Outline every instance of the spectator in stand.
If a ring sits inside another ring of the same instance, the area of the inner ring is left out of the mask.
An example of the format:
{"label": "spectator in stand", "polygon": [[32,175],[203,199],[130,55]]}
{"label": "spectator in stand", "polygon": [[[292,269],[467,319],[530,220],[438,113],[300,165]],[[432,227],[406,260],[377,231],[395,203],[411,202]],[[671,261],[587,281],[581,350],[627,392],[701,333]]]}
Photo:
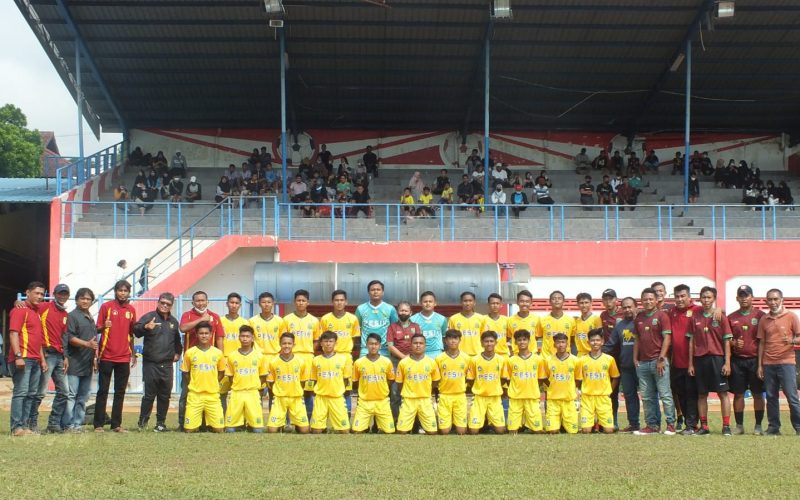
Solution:
{"label": "spectator in stand", "polygon": [[581,148],[580,153],[575,156],[574,159],[575,171],[579,174],[588,172],[591,168],[591,162],[587,154],[586,148]]}
{"label": "spectator in stand", "polygon": [[153,193],[145,187],[144,183],[138,183],[132,190],[131,196],[139,209],[141,216],[145,215],[145,212],[153,207]]}
{"label": "spectator in stand", "polygon": [[785,181],[780,181],[777,190],[779,202],[782,205],[786,205],[786,211],[794,210],[793,205],[794,201],[790,189]]}
{"label": "spectator in stand", "polygon": [[458,186],[456,192],[457,197],[462,203],[464,202],[469,203],[468,199],[471,200],[474,194],[473,184],[470,178],[466,173],[462,177],[462,182]]}
{"label": "spectator in stand", "polygon": [[137,174],[134,180],[134,185],[138,184],[141,182],[146,182],[147,177],[146,177],[144,169],[140,169]]}
{"label": "spectator in stand", "polygon": [[679,175],[683,172],[684,166],[684,161],[682,156],[680,152],[676,152],[674,157],[672,161],[672,168],[671,175]]}
{"label": "spectator in stand", "polygon": [[497,205],[502,205],[506,204],[506,194],[503,189],[503,185],[499,183],[495,185],[495,190],[492,192],[491,199],[492,204]]}
{"label": "spectator in stand", "polygon": [[247,160],[248,165],[256,165],[256,163],[260,161],[260,153],[258,149],[259,148],[253,148],[253,149],[250,155]]}
{"label": "spectator in stand", "polygon": [[597,203],[601,205],[608,205],[612,204],[613,193],[614,191],[610,183],[610,179],[608,175],[604,175],[601,183],[597,186],[596,190],[597,196]]}
{"label": "spectator in stand", "polygon": [[346,175],[349,180],[353,172],[349,165],[348,158],[344,156],[340,158],[340,162],[337,169],[337,176]]}
{"label": "spectator in stand", "polygon": [[216,203],[220,203],[231,195],[232,189],[228,176],[223,175],[220,180],[216,188],[215,197]]}
{"label": "spectator in stand", "polygon": [[645,171],[652,170],[658,176],[658,166],[660,162],[657,155],[655,150],[651,149],[644,158],[644,162],[643,166]]}
{"label": "spectator in stand", "polygon": [[473,149],[470,156],[467,159],[465,163],[465,172],[467,175],[471,175],[479,165],[483,165],[483,161],[479,155],[477,149]]}
{"label": "spectator in stand", "polygon": [[184,187],[182,182],[180,176],[174,176],[168,185],[168,192],[171,203],[180,203],[182,200],[183,189]]}
{"label": "spectator in stand", "polygon": [[627,165],[627,174],[630,178],[634,173],[643,174],[641,170],[641,165],[640,160],[637,156],[635,151],[631,151],[629,157]]}
{"label": "spectator in stand", "polygon": [[169,172],[171,177],[174,177],[176,174],[185,179],[188,168],[188,164],[186,159],[180,151],[176,151],[172,159],[170,164],[170,168]]}
{"label": "spectator in stand", "polygon": [[246,197],[245,206],[251,202],[255,202],[258,203],[258,197],[260,193],[260,179],[258,175],[258,171],[255,171],[245,182],[245,189],[243,193]]}
{"label": "spectator in stand", "polygon": [[128,203],[130,200],[130,194],[124,184],[120,184],[114,191],[114,201],[123,203],[122,207],[127,212],[129,208]]}
{"label": "spectator in stand", "polygon": [[523,186],[520,184],[516,184],[514,187],[514,191],[511,195],[510,199],[510,203],[512,206],[512,212],[515,218],[519,219],[520,212],[526,210],[528,203],[528,199],[526,194],[523,190]]}
{"label": "spectator in stand", "polygon": [[268,151],[266,146],[262,146],[260,150],[260,152],[259,159],[263,167],[264,166],[271,165],[272,163],[272,159],[271,155]]}
{"label": "spectator in stand", "polygon": [[[591,176],[586,175],[584,180],[585,182],[579,186],[580,203],[583,205],[594,205],[594,189]],[[584,208],[585,211],[591,211],[591,208]],[[607,176],[603,177],[607,179]]]}
{"label": "spectator in stand", "polygon": [[404,190],[400,198],[400,203],[402,206],[402,211],[404,215],[408,218],[412,218],[415,213],[415,201],[410,188],[406,187]]}
{"label": "spectator in stand", "polygon": [[266,181],[271,191],[276,193],[281,190],[282,184],[282,180],[279,174],[272,167],[271,163],[267,163],[265,168],[263,177]]}
{"label": "spectator in stand", "polygon": [[362,160],[368,174],[375,178],[379,177],[378,172],[379,164],[379,160],[377,156],[373,151],[372,146],[367,146],[366,151],[362,158]]}
{"label": "spectator in stand", "polygon": [[444,185],[441,195],[441,197],[438,203],[441,204],[453,204],[453,189],[448,180]]}
{"label": "spectator in stand", "polygon": [[168,170],[169,162],[162,151],[158,151],[158,152],[152,161],[152,167],[157,170]]}
{"label": "spectator in stand", "polygon": [[312,174],[313,168],[311,161],[308,157],[304,157],[301,161],[300,165],[298,167],[298,174],[301,175],[304,180],[310,179]]}
{"label": "spectator in stand", "polygon": [[471,175],[471,180],[472,182],[476,182],[480,185],[484,184],[483,183],[484,177],[484,169],[483,165],[478,165]]}
{"label": "spectator in stand", "polygon": [[416,212],[418,216],[425,217],[432,217],[435,211],[435,207],[432,202],[433,195],[432,195],[430,187],[423,187],[423,192],[418,198],[418,207]]}
{"label": "spectator in stand", "polygon": [[325,185],[323,179],[318,177],[315,180],[309,195],[311,202],[317,204],[322,203],[322,199],[327,198],[327,190]]}
{"label": "spectator in stand", "polygon": [[434,188],[432,190],[433,195],[441,195],[444,188],[445,184],[449,184],[450,181],[446,169],[442,169],[439,176],[437,177]]}
{"label": "spectator in stand", "polygon": [[554,204],[554,200],[550,197],[549,187],[546,183],[546,178],[541,175],[537,178],[537,182],[533,189],[537,203],[540,204],[550,205]]}
{"label": "spectator in stand", "polygon": [[142,166],[146,165],[143,162],[144,155],[141,149],[138,145],[128,156],[128,164],[132,166]]}
{"label": "spectator in stand", "polygon": [[501,187],[506,187],[510,186],[509,182],[508,173],[503,167],[503,163],[497,163],[491,173],[492,183],[495,185],[499,184],[503,186]]}
{"label": "spectator in stand", "polygon": [[346,175],[340,175],[337,183],[336,188],[337,193],[344,193],[348,197],[352,194],[352,185],[349,181]]}
{"label": "spectator in stand", "polygon": [[761,197],[759,189],[754,185],[752,184],[745,187],[742,201],[745,205],[750,206],[752,211],[755,211],[755,205],[761,205],[762,203],[760,199]]}
{"label": "spectator in stand", "polygon": [[[699,170],[702,165],[702,156],[699,151],[695,150],[691,156],[689,160],[689,167],[690,171],[695,170]],[[681,173],[683,173],[683,166],[681,166]]]}
{"label": "spectator in stand", "polygon": [[187,185],[186,191],[185,201],[190,202],[198,201],[202,199],[202,189],[201,185],[197,181],[196,176],[191,176],[190,181]]}
{"label": "spectator in stand", "polygon": [[161,189],[161,179],[157,173],[155,169],[151,169],[145,181],[145,185],[148,189],[157,190]]}
{"label": "spectator in stand", "polygon": [[716,163],[714,170],[714,180],[717,187],[724,187],[726,180],[727,173],[724,161],[722,158],[719,158]]}
{"label": "spectator in stand", "polygon": [[610,158],[608,154],[605,149],[601,149],[597,157],[592,161],[592,165],[593,169],[598,170],[606,171],[610,164]]}
{"label": "spectator in stand", "polygon": [[409,181],[406,187],[410,188],[413,196],[418,198],[422,194],[425,184],[421,177],[421,173],[419,171],[415,171]]}
{"label": "spectator in stand", "polygon": [[700,169],[700,173],[706,176],[711,176],[714,172],[714,168],[710,158],[708,152],[703,152],[701,162]]}
{"label": "spectator in stand", "polygon": [[322,163],[325,167],[329,174],[333,172],[332,156],[331,152],[327,150],[327,145],[322,143],[320,152],[318,157]]}
{"label": "spectator in stand", "polygon": [[359,212],[363,212],[368,219],[371,216],[369,204],[371,199],[368,191],[363,184],[358,184],[352,195],[351,202],[355,205],[350,208],[350,217],[358,217]]}
{"label": "spectator in stand", "polygon": [[308,188],[301,175],[298,174],[293,182],[289,185],[290,201],[293,203],[299,203],[305,201],[309,197]]}
{"label": "spectator in stand", "polygon": [[699,196],[700,192],[700,188],[698,176],[697,171],[692,171],[689,178],[688,187],[689,199],[689,203],[697,203]]}
{"label": "spectator in stand", "polygon": [[[546,170],[541,170],[539,176],[539,177],[544,179],[545,183],[545,184],[548,188],[552,188],[553,184]],[[537,181],[538,183],[538,177],[537,180],[534,184],[534,187]]]}
{"label": "spectator in stand", "polygon": [[610,170],[612,174],[619,173],[621,174],[624,168],[625,164],[624,159],[621,155],[619,150],[616,150],[611,158],[610,163]]}
{"label": "spectator in stand", "polygon": [[535,180],[532,173],[530,172],[526,172],[524,178],[524,183],[522,183],[524,188],[527,189],[532,189],[535,184]]}
{"label": "spectator in stand", "polygon": [[238,186],[241,176],[240,172],[236,171],[236,167],[234,164],[230,164],[226,173],[226,177],[231,186],[234,187]]}
{"label": "spectator in stand", "polygon": [[[640,190],[632,186],[627,177],[623,177],[619,186],[618,185],[616,197],[618,204],[622,206],[628,205],[631,211],[635,210],[635,205],[637,204],[638,196]],[[624,212],[624,207],[622,209]]]}

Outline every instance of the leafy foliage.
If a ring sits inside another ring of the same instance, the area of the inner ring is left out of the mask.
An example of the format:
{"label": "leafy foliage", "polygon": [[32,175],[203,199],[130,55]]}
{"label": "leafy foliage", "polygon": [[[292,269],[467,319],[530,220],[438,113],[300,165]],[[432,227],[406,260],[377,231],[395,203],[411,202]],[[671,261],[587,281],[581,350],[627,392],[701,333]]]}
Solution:
{"label": "leafy foliage", "polygon": [[36,177],[41,175],[40,159],[43,148],[38,131],[27,129],[27,118],[21,110],[12,104],[7,104],[0,108],[0,177]]}

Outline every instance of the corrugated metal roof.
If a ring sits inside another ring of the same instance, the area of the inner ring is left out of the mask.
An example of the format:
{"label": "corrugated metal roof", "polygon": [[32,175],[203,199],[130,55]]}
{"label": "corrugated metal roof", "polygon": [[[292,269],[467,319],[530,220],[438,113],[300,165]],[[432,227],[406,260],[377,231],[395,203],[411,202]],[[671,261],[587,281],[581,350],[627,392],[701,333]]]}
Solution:
{"label": "corrugated metal roof", "polygon": [[0,178],[0,203],[50,203],[55,196],[55,179],[31,178]]}
{"label": "corrugated metal roof", "polygon": [[[482,128],[483,45],[489,19],[489,0],[386,0],[391,8],[383,8],[358,0],[284,0],[289,70],[287,84],[292,128],[344,127],[373,128]],[[677,129],[683,126],[684,67],[674,74],[667,71],[691,25],[714,2],[698,0],[511,0],[514,21],[495,24],[491,32],[492,120],[493,128],[654,130]],[[64,0],[112,97],[128,127],[278,127],[279,119],[279,46],[259,0]],[[699,129],[797,130],[798,96],[791,83],[800,75],[800,4],[792,0],[736,0],[736,17],[715,22],[713,32],[705,26],[693,49],[693,90],[699,98],[693,101],[693,126]],[[30,2],[70,69],[74,66],[74,42],[53,0],[15,0],[21,7]],[[84,92],[106,130],[119,127],[98,82],[84,64]]]}

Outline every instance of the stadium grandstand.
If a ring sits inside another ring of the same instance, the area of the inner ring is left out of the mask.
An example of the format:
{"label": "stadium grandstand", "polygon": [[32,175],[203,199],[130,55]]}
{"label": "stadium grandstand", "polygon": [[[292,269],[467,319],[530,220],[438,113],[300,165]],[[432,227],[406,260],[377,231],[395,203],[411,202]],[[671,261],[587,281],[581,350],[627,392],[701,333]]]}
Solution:
{"label": "stadium grandstand", "polygon": [[[748,282],[761,306],[767,288],[782,287],[788,308],[800,307],[798,244],[800,224],[791,194],[800,192],[800,143],[797,51],[799,6],[792,0],[664,0],[440,0],[14,0],[94,133],[122,132],[122,143],[57,167],[46,195],[0,194],[2,204],[35,217],[0,216],[7,262],[24,262],[5,278],[4,289],[20,291],[31,278],[93,289],[101,301],[113,298],[112,285],[121,276],[132,283],[137,313],[149,311],[162,291],[180,296],[177,311],[189,309],[192,290],[207,290],[215,311],[224,313],[224,298],[233,290],[243,294],[246,312],[255,314],[254,298],[269,289],[281,306],[291,303],[297,287],[311,291],[312,313],[326,310],[333,289],[347,289],[353,305],[367,300],[367,282],[384,280],[387,301],[416,300],[424,289],[436,289],[444,312],[456,312],[462,290],[478,293],[480,309],[491,291],[509,297],[526,288],[534,294],[534,310],[546,310],[550,290],[563,290],[573,311],[578,292],[591,291],[599,311],[601,290],[611,287],[632,296],[655,280],[719,288],[719,305],[733,310],[736,287]],[[25,230],[37,234],[35,248],[12,242]],[[36,212],[19,209],[28,202]]]}

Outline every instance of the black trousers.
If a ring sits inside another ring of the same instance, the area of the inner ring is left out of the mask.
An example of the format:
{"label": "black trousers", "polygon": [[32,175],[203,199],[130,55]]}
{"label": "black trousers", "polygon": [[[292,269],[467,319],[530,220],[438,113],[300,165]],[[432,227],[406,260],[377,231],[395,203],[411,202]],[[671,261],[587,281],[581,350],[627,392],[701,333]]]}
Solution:
{"label": "black trousers", "polygon": [[98,388],[96,399],[94,418],[93,424],[95,428],[104,426],[106,419],[106,408],[108,396],[112,375],[114,379],[114,394],[110,424],[112,429],[120,427],[122,422],[122,414],[124,399],[130,373],[130,364],[127,362],[121,362],[99,361],[98,372]]}
{"label": "black trousers", "polygon": [[171,394],[173,381],[173,362],[158,363],[143,361],[142,371],[144,384],[144,394],[142,399],[138,425],[142,426],[146,425],[150,417],[154,401],[157,403],[157,412],[156,419],[157,425],[164,425],[169,407],[169,402]]}
{"label": "black trousers", "polygon": [[189,378],[186,373],[182,373],[181,382],[181,391],[179,400],[178,413],[178,425],[180,429],[184,429],[183,428],[188,392]]}
{"label": "black trousers", "polygon": [[686,427],[696,427],[698,422],[698,408],[697,404],[698,396],[696,382],[694,377],[689,376],[688,369],[670,366],[671,386],[676,399],[676,403],[681,409]]}

